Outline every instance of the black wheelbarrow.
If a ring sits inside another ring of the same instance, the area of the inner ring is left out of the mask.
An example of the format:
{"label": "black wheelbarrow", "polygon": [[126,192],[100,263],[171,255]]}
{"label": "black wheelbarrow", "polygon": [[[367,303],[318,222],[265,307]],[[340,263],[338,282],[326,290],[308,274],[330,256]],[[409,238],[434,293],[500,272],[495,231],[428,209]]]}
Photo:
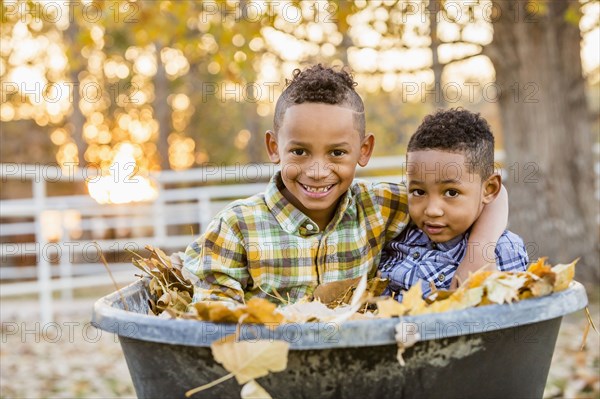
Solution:
{"label": "black wheelbarrow", "polygon": [[[562,317],[587,306],[587,297],[582,284],[573,281],[568,289],[545,297],[524,300],[511,304],[486,306],[451,312],[406,317],[402,318],[405,335],[420,334],[420,340],[404,352],[405,365],[401,366],[397,359],[396,327],[399,318],[346,321],[340,324],[323,323],[284,324],[272,330],[260,325],[243,324],[238,332],[241,339],[281,339],[290,343],[287,369],[256,380],[275,398],[528,398],[542,398]],[[212,356],[210,343],[236,331],[236,325],[187,320],[164,319],[148,315],[148,280],[141,280],[98,300],[94,305],[93,324],[101,329],[118,335],[137,395],[141,398],[183,397],[186,391],[215,380],[229,373]],[[202,398],[239,398],[241,388],[233,378],[196,395]],[[128,310],[124,310],[123,299]]]}

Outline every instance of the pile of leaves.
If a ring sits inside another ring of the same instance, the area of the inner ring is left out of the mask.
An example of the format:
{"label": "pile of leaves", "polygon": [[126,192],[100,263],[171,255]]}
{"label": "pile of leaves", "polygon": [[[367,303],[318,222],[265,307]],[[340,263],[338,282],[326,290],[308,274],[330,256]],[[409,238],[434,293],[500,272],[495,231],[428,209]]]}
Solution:
{"label": "pile of leaves", "polygon": [[[574,277],[576,260],[568,264],[548,265],[545,258],[541,258],[524,272],[499,272],[491,264],[474,273],[454,291],[437,290],[432,285],[432,294],[424,299],[420,281],[403,294],[402,303],[389,296],[381,296],[387,286],[387,280],[376,277],[369,280],[365,277],[319,285],[311,298],[304,298],[294,303],[287,301],[277,293],[267,294],[280,301],[279,305],[262,298],[252,298],[244,304],[234,305],[222,302],[206,302],[192,303],[193,287],[198,278],[183,268],[179,253],[168,256],[158,248],[146,246],[150,254],[147,258],[134,253],[133,264],[146,275],[150,277],[149,288],[151,298],[149,302],[149,314],[164,318],[181,318],[223,323],[251,323],[264,324],[271,328],[283,323],[326,322],[340,323],[350,319],[363,319],[386,318],[445,312],[492,304],[503,304],[547,295],[566,289]],[[271,396],[254,380],[271,372],[286,370],[289,343],[280,340],[258,341],[240,341],[237,333],[213,343],[211,347],[214,358],[230,373],[217,380],[187,392],[188,397],[235,376],[239,384],[244,384],[241,393],[242,398]],[[418,341],[418,334],[407,337],[402,334],[402,319],[396,326],[399,364],[404,365],[402,355],[405,349]]]}

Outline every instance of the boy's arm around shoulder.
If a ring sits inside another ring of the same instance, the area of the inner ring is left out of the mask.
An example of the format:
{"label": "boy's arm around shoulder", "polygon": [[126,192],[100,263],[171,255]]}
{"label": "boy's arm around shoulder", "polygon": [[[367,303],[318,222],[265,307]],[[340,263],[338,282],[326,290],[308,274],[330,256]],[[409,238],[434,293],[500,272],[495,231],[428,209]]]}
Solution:
{"label": "boy's arm around shoulder", "polygon": [[199,278],[194,287],[194,302],[206,300],[222,300],[230,302],[243,302],[244,292],[250,278],[247,266],[246,253],[240,234],[236,230],[232,223],[221,215],[212,220],[207,229],[201,236],[187,247],[184,257],[184,267]]}
{"label": "boy's arm around shoulder", "polygon": [[508,218],[508,195],[505,188],[502,184],[500,191],[496,199],[483,207],[482,213],[472,226],[465,256],[459,265],[451,283],[452,288],[457,287],[459,282],[463,282],[468,278],[469,274],[490,263],[495,263],[495,249],[498,240],[506,229]]}

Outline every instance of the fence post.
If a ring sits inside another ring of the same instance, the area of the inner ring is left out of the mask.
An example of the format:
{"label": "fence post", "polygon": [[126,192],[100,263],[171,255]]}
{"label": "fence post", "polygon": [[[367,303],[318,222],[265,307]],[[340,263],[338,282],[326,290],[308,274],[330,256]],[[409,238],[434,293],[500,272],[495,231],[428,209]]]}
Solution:
{"label": "fence post", "polygon": [[41,173],[35,176],[32,182],[33,196],[36,210],[35,219],[35,234],[36,244],[39,245],[37,256],[37,274],[39,289],[40,319],[43,324],[52,322],[53,318],[51,279],[51,267],[49,259],[45,256],[48,242],[44,234],[42,222],[42,215],[45,209],[46,189],[45,181]]}
{"label": "fence post", "polygon": [[66,212],[62,212],[61,217],[62,230],[61,239],[59,242],[60,255],[59,253],[59,272],[61,281],[66,282],[65,286],[61,291],[61,299],[66,300],[73,300],[72,273],[72,255],[70,252],[70,246],[60,245],[70,238],[70,230],[65,222]]}
{"label": "fence post", "polygon": [[157,190],[158,194],[153,204],[153,221],[154,241],[153,245],[159,247],[163,245],[166,240],[167,234],[166,222],[165,215],[165,203],[163,191],[164,188],[162,182],[157,182]]}

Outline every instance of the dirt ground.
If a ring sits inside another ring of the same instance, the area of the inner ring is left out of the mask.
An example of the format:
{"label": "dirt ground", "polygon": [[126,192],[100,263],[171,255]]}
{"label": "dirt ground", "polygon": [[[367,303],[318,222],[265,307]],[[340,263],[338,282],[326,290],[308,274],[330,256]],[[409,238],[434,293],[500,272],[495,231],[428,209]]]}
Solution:
{"label": "dirt ground", "polygon": [[[82,300],[59,304],[60,311],[55,323],[44,325],[35,321],[35,303],[2,302],[0,317],[2,328],[0,352],[0,398],[118,398],[135,397],[125,360],[116,336],[97,330],[88,323],[93,300]],[[600,337],[592,329],[589,333],[585,350],[579,351],[586,322],[584,311],[565,317],[562,324],[544,396],[546,398],[600,398],[600,382],[599,359]],[[589,307],[597,327],[600,314],[597,301]]]}

